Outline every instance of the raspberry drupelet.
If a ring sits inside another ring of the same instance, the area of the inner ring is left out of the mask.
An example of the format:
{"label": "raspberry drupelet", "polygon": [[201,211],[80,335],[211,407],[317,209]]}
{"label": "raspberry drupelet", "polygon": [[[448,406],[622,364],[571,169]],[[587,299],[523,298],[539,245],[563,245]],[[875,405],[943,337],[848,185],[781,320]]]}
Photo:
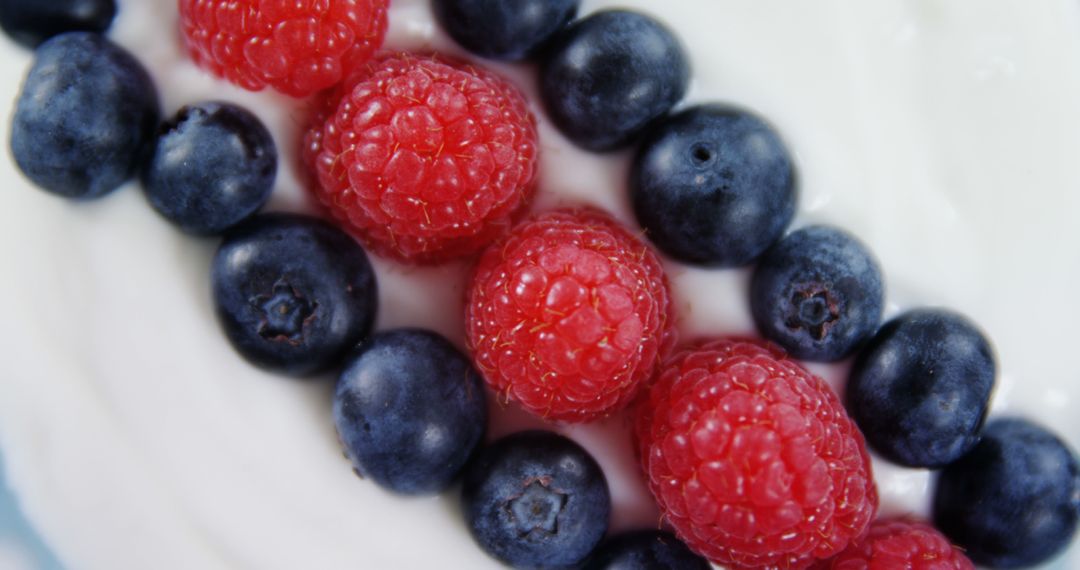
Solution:
{"label": "raspberry drupelet", "polygon": [[864,538],[854,543],[837,556],[814,566],[814,570],[974,570],[974,565],[958,547],[953,546],[945,536],[927,524],[903,518],[877,520],[871,526],[869,532]]}
{"label": "raspberry drupelet", "polygon": [[879,502],[868,455],[861,435],[825,382],[786,357],[778,347],[750,341],[724,339],[697,343],[668,359],[638,406],[635,427],[639,452],[651,491],[659,503],[663,518],[693,550],[715,562],[732,568],[806,569],[818,560],[834,556],[865,533]]}
{"label": "raspberry drupelet", "polygon": [[519,224],[507,238],[490,246],[480,259],[467,295],[466,333],[476,364],[489,384],[498,393],[521,404],[526,410],[552,421],[583,422],[603,417],[627,404],[651,375],[674,340],[670,296],[666,278],[656,253],[604,213],[590,209],[549,212]]}
{"label": "raspberry drupelet", "polygon": [[315,192],[322,204],[376,253],[410,263],[434,263],[475,253],[506,232],[529,201],[536,186],[539,146],[535,120],[523,95],[511,83],[481,68],[439,57],[394,52],[377,57],[316,104],[312,123],[304,138],[303,158],[316,177]]}
{"label": "raspberry drupelet", "polygon": [[335,85],[353,69],[367,61],[381,45],[386,32],[388,0],[179,0],[180,21],[189,52],[197,64],[246,89],[257,91],[268,85],[281,92],[296,97],[303,97]]}

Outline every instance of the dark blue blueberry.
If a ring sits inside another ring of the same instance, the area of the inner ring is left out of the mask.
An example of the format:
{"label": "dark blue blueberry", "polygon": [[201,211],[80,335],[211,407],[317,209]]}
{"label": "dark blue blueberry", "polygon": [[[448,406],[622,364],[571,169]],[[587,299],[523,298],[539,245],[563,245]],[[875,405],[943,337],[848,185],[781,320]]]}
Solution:
{"label": "dark blue blueberry", "polygon": [[652,18],[636,12],[612,10],[599,12],[577,22],[553,39],[551,47],[542,56],[540,75],[541,96],[552,121],[573,142],[589,150],[609,150],[628,144],[655,119],[666,113],[683,97],[689,81],[690,67],[681,45],[671,31]]}
{"label": "dark blue blueberry", "polygon": [[1075,454],[1056,436],[1039,426],[1023,419],[1000,419],[988,423],[980,442],[967,454],[943,470],[935,490],[933,509],[935,526],[965,551],[966,555],[978,565],[996,568],[1019,568],[1037,565],[1048,560],[1068,546],[1076,533],[1080,514],[1080,465]]}
{"label": "dark blue blueberry", "polygon": [[91,198],[100,196],[118,187],[133,175],[157,124],[159,113],[156,91],[148,74],[131,54],[99,35],[87,32],[73,32],[55,37],[40,46],[18,99],[12,123],[11,148],[17,165],[31,181],[45,190],[70,198]]}
{"label": "dark blue blueberry", "polygon": [[238,352],[251,362],[267,369],[294,375],[306,375],[336,366],[370,331],[377,308],[377,288],[374,274],[365,253],[349,235],[320,220],[304,216],[284,214],[268,214],[255,217],[228,232],[213,261],[211,278],[216,309],[226,335]]}
{"label": "dark blue blueberry", "polygon": [[576,14],[581,0],[435,0],[433,4],[434,12],[440,23],[453,39],[472,53],[485,57],[506,60],[520,60],[535,54],[552,36],[568,24]]}
{"label": "dark blue blueberry", "polygon": [[669,532],[653,530],[641,530],[610,537],[595,552],[584,570],[708,570],[712,568],[707,560],[695,554],[682,542]]}
{"label": "dark blue blueberry", "polygon": [[482,379],[467,358],[444,338],[429,331],[404,329],[379,333],[362,344],[346,364],[337,382],[333,410],[337,430],[345,451],[357,473],[392,491],[407,494],[439,493],[451,484],[481,440],[486,428],[487,413]]}
{"label": "dark blue blueberry", "polygon": [[268,199],[272,191],[277,167],[277,151],[269,131],[253,114],[242,108],[228,103],[208,102],[182,108],[175,117],[159,129],[156,143],[143,171],[142,181],[151,205],[161,214],[187,232],[199,234],[219,233],[255,213]]}
{"label": "dark blue blueberry", "polygon": [[880,270],[870,251],[853,236],[839,229],[823,226],[811,226],[789,234],[765,253],[753,275],[751,285],[751,306],[753,317],[762,335],[780,345],[796,358],[817,361],[836,361],[851,353],[874,333],[881,319],[884,294]]}
{"label": "dark blue blueberry", "polygon": [[940,467],[955,460],[975,445],[987,412],[989,399],[995,380],[995,363],[991,345],[974,324],[958,314],[938,309],[922,309],[908,312],[886,323],[857,357],[846,388],[847,407],[870,445],[889,460],[911,467]]}
{"label": "dark blue blueberry", "polygon": [[466,468],[462,493],[466,522],[475,540],[490,555],[516,568],[565,568],[579,565],[602,539],[608,527],[611,505],[607,483],[599,466],[587,452],[571,440],[550,432],[528,431],[507,436],[484,449]]}
{"label": "dark blue blueberry", "polygon": [[117,11],[115,0],[0,0],[0,27],[17,42],[31,48],[35,47],[51,37],[70,31],[82,31],[103,33],[109,28]]}
{"label": "dark blue blueberry", "polygon": [[718,105],[707,105],[688,109],[664,120],[646,136],[632,167],[630,183],[632,201],[638,221],[647,231],[648,238],[670,256],[689,263],[716,266],[738,266],[750,263],[781,237],[794,215],[796,200],[796,176],[792,159],[784,144],[770,126],[750,113]]}

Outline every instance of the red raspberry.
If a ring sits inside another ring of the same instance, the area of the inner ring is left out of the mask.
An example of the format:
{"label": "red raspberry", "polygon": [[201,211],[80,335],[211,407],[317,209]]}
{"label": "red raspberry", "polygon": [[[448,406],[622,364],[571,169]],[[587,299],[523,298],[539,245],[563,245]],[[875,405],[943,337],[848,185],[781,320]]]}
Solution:
{"label": "red raspberry", "polygon": [[467,64],[408,54],[392,54],[378,57],[323,101],[304,140],[304,157],[318,179],[316,194],[337,218],[352,228],[375,252],[405,261],[434,262],[474,253],[508,230],[533,193],[538,165],[538,142],[535,119],[528,109],[526,100],[515,87],[492,73]]}
{"label": "red raspberry", "polygon": [[198,64],[244,88],[257,91],[269,85],[281,92],[297,97],[302,97],[334,85],[353,69],[367,61],[382,43],[387,27],[386,11],[389,0],[179,0],[180,19],[190,54]]}
{"label": "red raspberry", "polygon": [[956,547],[952,546],[946,537],[932,527],[916,521],[903,519],[875,520],[866,537],[850,546],[835,558],[817,564],[814,570],[974,570],[974,564]]}
{"label": "red raspberry", "polygon": [[726,339],[699,344],[680,352],[662,365],[659,376],[640,404],[635,426],[640,455],[652,491],[666,520],[693,550],[717,563],[734,568],[805,569],[819,559],[834,556],[865,532],[876,510],[878,499],[864,440],[827,384],[786,357],[779,348],[747,341]]}
{"label": "red raspberry", "polygon": [[476,363],[490,386],[531,412],[548,419],[575,422],[595,419],[625,406],[651,374],[674,337],[667,281],[656,253],[606,215],[596,210],[561,211],[541,215],[517,226],[509,237],[489,247],[480,259],[467,298],[466,335]]}

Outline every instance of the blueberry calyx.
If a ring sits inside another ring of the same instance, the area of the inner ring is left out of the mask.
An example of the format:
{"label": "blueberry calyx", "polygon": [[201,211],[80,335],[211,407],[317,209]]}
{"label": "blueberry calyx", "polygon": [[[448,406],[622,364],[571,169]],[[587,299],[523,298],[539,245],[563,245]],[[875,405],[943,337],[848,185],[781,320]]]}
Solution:
{"label": "blueberry calyx", "polygon": [[211,279],[216,311],[227,338],[241,355],[254,364],[275,371],[297,376],[304,376],[327,370],[339,364],[370,331],[377,310],[378,296],[376,279],[366,254],[350,235],[319,219],[291,214],[265,214],[254,217],[228,231],[213,260]]}
{"label": "blueberry calyx", "polygon": [[880,269],[870,250],[854,236],[843,230],[829,226],[810,226],[788,234],[764,253],[752,277],[750,305],[755,322],[764,337],[778,344],[796,358],[831,363],[849,356],[870,339],[877,329],[884,309],[884,288]]}
{"label": "blueberry calyx", "polygon": [[262,323],[258,327],[259,334],[264,338],[272,341],[287,342],[295,346],[300,345],[304,331],[317,316],[316,310],[318,306],[317,302],[308,300],[299,290],[289,284],[285,277],[281,277],[274,285],[269,293],[254,297],[252,302],[264,315]]}
{"label": "blueberry calyx", "polygon": [[566,504],[568,499],[567,494],[551,487],[551,477],[537,477],[527,481],[521,494],[508,500],[506,506],[508,513],[516,525],[519,537],[523,538],[535,533],[542,533],[550,535],[556,534],[558,530],[558,516]]}
{"label": "blueberry calyx", "polygon": [[461,498],[466,522],[474,539],[480,547],[493,557],[515,568],[577,568],[597,546],[607,530],[611,507],[610,494],[602,471],[594,459],[576,443],[552,432],[526,431],[503,437],[480,451],[471,461],[464,473]]}
{"label": "blueberry calyx", "polygon": [[829,288],[814,284],[806,284],[793,291],[788,317],[784,323],[792,330],[806,330],[817,342],[822,340],[827,336],[829,329],[840,319],[839,305],[829,292]]}

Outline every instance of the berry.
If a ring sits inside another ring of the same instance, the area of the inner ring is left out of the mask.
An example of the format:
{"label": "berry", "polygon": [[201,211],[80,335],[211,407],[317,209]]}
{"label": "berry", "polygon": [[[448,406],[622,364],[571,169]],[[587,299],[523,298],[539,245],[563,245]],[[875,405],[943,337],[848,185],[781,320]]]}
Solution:
{"label": "berry", "polygon": [[666,520],[692,549],[716,563],[734,568],[806,568],[817,560],[833,556],[863,534],[876,512],[877,500],[869,456],[859,432],[825,382],[785,357],[777,347],[723,338],[689,347],[668,360],[638,407],[635,429],[639,452],[650,488]]}
{"label": "berry", "polygon": [[850,546],[836,557],[815,566],[815,570],[891,569],[902,570],[975,570],[972,563],[961,550],[951,545],[947,538],[930,526],[916,521],[901,519],[875,520],[866,537]]}
{"label": "berry", "polygon": [[581,0],[436,0],[432,3],[436,16],[443,27],[455,41],[471,52],[484,57],[506,60],[520,60],[535,54],[551,37],[572,21],[578,9]]}
{"label": "berry", "polygon": [[387,0],[331,0],[292,2],[277,0],[179,0],[180,21],[190,55],[197,64],[246,89],[257,91],[268,85],[287,95],[302,97],[333,86],[370,58],[382,43],[387,27]]}
{"label": "berry", "polygon": [[306,375],[325,370],[338,364],[371,329],[377,306],[377,293],[375,277],[364,251],[346,234],[325,222],[305,216],[282,214],[268,214],[255,217],[229,231],[213,259],[211,276],[216,309],[226,335],[238,352],[252,363],[271,370],[294,375]]}
{"label": "berry", "polygon": [[475,253],[509,228],[513,217],[524,209],[535,188],[539,148],[535,121],[521,92],[499,76],[467,64],[401,53],[378,58],[332,94],[316,109],[315,118],[305,140],[305,158],[318,178],[317,196],[335,217],[350,227],[375,252],[407,262],[436,262]]}
{"label": "berry", "polygon": [[466,523],[475,541],[490,555],[516,568],[558,568],[575,566],[585,559],[603,537],[608,527],[611,505],[607,482],[598,464],[582,447],[563,436],[543,431],[526,431],[508,436],[483,449],[465,470],[462,499]]}
{"label": "berry", "polygon": [[427,330],[400,329],[379,333],[365,341],[349,359],[338,379],[334,397],[333,414],[340,440],[358,475],[370,478],[383,487],[403,494],[425,494],[442,492],[451,484],[482,439],[486,425],[487,414],[483,383],[469,360],[444,338]]}
{"label": "berry", "polygon": [[693,553],[688,547],[668,531],[643,530],[621,534],[608,539],[597,549],[583,570],[711,570],[710,564],[704,559]]}
{"label": "berry", "polygon": [[542,100],[554,124],[573,142],[589,150],[609,150],[628,144],[655,119],[668,112],[685,94],[689,82],[690,66],[676,36],[659,22],[641,13],[618,10],[596,12],[577,22],[554,39],[542,58],[540,73],[540,87]]}
{"label": "berry", "polygon": [[115,0],[0,0],[0,26],[15,41],[32,49],[51,37],[70,31],[82,31],[104,33],[110,26],[117,12]]}
{"label": "berry", "polygon": [[631,171],[631,196],[637,218],[652,242],[672,257],[689,263],[718,266],[738,266],[748,264],[759,256],[782,235],[794,215],[796,196],[796,178],[792,158],[777,134],[762,120],[748,113],[719,105],[705,105],[688,109],[662,121],[647,135],[638,152]]}
{"label": "berry", "polygon": [[652,374],[663,353],[674,339],[668,284],[656,254],[606,215],[594,210],[562,210],[535,217],[517,226],[509,237],[489,247],[479,261],[467,293],[466,332],[476,363],[490,386],[535,414],[551,420],[580,422],[596,419],[624,407]]}
{"label": "berry", "polygon": [[921,309],[905,313],[884,325],[859,355],[851,372],[846,391],[848,408],[871,446],[889,460],[909,467],[941,467],[957,459],[975,445],[985,418],[995,378],[995,364],[992,347],[975,325],[959,314],[937,309]]}
{"label": "berry", "polygon": [[271,196],[277,168],[277,151],[270,133],[257,117],[241,107],[228,103],[208,102],[182,108],[175,117],[160,127],[154,149],[145,166],[142,178],[144,188],[152,207],[187,232],[202,234],[220,233],[256,212]]}
{"label": "berry", "polygon": [[32,182],[47,191],[69,198],[95,198],[114,190],[133,175],[157,124],[159,112],[156,90],[147,72],[131,54],[99,35],[88,32],[71,32],[54,37],[40,46],[17,101],[11,128],[11,150],[17,165]]}
{"label": "berry", "polygon": [[880,323],[884,305],[884,297],[881,270],[869,250],[852,235],[840,229],[823,226],[813,226],[798,230],[785,237],[763,255],[751,281],[751,308],[754,319],[763,336],[778,344],[796,358],[817,361],[836,361],[848,356],[872,336]]}
{"label": "berry", "polygon": [[999,568],[1016,568],[1036,565],[1048,560],[1067,547],[1076,533],[1080,514],[1080,465],[1075,454],[1055,435],[1028,421],[1008,418],[991,421],[983,431],[981,441],[968,453],[942,471],[935,490],[933,508],[935,525],[961,547],[976,564]]}

